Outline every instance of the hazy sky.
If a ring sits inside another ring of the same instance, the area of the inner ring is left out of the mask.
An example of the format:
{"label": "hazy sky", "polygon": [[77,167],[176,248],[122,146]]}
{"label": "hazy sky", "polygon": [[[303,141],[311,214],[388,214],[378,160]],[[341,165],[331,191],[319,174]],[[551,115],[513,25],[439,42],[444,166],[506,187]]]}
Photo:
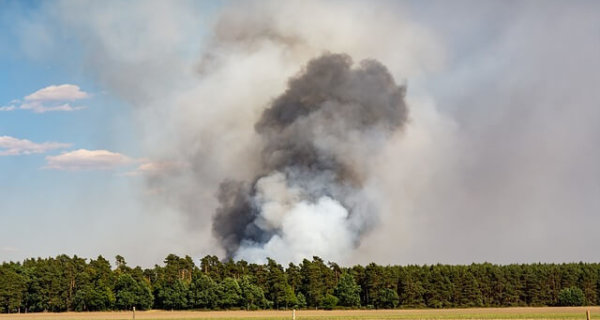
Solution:
{"label": "hazy sky", "polygon": [[0,261],[67,253],[87,257],[124,255],[130,264],[153,265],[170,253],[197,257],[224,252],[210,234],[217,187],[224,178],[247,179],[256,154],[254,123],[269,101],[283,92],[288,78],[298,73],[308,60],[324,52],[347,53],[356,60],[375,58],[388,67],[398,83],[406,83],[410,117],[407,129],[396,136],[380,155],[370,161],[367,190],[379,205],[378,224],[342,262],[347,263],[466,263],[488,261],[496,263],[598,261],[600,207],[600,1],[490,1],[318,2],[74,1],[0,1]]}

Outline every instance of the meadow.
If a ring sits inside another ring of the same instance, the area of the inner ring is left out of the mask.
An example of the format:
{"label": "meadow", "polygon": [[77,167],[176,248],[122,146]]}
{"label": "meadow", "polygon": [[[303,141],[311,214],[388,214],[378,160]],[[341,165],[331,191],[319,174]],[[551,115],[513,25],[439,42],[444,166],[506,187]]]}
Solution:
{"label": "meadow", "polygon": [[[592,320],[596,314],[600,316],[600,307],[520,307],[518,308],[480,308],[458,309],[430,309],[376,310],[335,310],[331,311],[319,310],[296,310],[296,319],[317,320],[330,320],[353,319],[357,320],[400,319],[440,319],[444,320],[457,319],[586,319],[586,310],[591,310]],[[194,319],[198,320],[209,319],[266,319],[275,320],[292,319],[292,311],[173,311],[152,310],[148,311],[137,311],[134,319]],[[115,312],[74,312],[52,313],[4,314],[0,314],[0,319],[29,320],[57,320],[61,319],[70,320],[119,320],[133,319],[133,312],[117,311]]]}

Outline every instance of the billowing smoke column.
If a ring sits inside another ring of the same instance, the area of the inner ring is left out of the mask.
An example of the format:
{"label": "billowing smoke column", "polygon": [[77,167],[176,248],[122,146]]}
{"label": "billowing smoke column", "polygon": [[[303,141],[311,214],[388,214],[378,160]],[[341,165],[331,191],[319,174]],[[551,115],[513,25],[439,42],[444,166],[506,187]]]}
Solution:
{"label": "billowing smoke column", "polygon": [[402,128],[407,120],[407,108],[404,101],[405,87],[397,85],[385,66],[375,60],[363,60],[355,67],[350,56],[343,54],[326,54],[310,61],[300,74],[290,80],[286,91],[271,103],[254,127],[261,140],[261,165],[253,182],[226,181],[221,184],[218,196],[219,204],[213,223],[213,231],[231,258],[259,261],[272,257],[286,261],[296,261],[317,254],[330,259],[338,259],[345,256],[358,245],[361,236],[377,222],[377,208],[362,187],[368,175],[368,160],[394,132]]}

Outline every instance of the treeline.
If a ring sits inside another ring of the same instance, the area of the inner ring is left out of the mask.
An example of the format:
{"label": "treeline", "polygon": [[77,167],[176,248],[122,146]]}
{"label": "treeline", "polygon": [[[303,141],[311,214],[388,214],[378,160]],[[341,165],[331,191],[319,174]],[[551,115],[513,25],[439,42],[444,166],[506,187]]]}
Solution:
{"label": "treeline", "polygon": [[467,265],[383,266],[372,263],[366,266],[341,267],[335,263],[325,262],[318,257],[285,267],[270,259],[266,264],[254,264],[243,261],[221,262],[216,256],[206,256],[196,263],[188,256],[182,258],[172,254],[164,259],[164,265],[148,269],[128,267],[122,256],[116,256],[116,267],[112,268],[110,262],[101,256],[91,260],[63,255],[52,258],[3,263],[0,267],[0,312],[79,311],[143,309],[271,309],[294,308],[381,308],[414,307],[419,308],[578,305],[595,305],[600,303],[600,264],[593,263],[493,265],[488,263]]}

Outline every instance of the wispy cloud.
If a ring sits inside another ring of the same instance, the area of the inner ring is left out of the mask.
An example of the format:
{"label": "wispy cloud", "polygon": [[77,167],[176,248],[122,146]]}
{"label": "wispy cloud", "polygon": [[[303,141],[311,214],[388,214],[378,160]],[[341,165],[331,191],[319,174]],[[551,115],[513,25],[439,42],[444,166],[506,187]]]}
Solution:
{"label": "wispy cloud", "polygon": [[20,106],[19,109],[27,110],[31,110],[36,113],[42,113],[54,111],[74,111],[84,109],[87,107],[83,106],[72,106],[68,103],[59,105],[47,106],[42,103],[38,102],[34,102],[32,103],[25,103]]}
{"label": "wispy cloud", "polygon": [[64,143],[52,142],[36,143],[26,139],[20,139],[8,136],[0,136],[0,156],[22,155],[31,154],[35,154],[44,153],[52,150],[70,147],[72,144]]}
{"label": "wispy cloud", "polygon": [[53,85],[46,87],[26,96],[23,102],[16,100],[11,101],[11,105],[0,107],[0,111],[11,111],[19,109],[24,110],[30,110],[36,113],[42,113],[54,111],[67,111],[65,112],[80,110],[86,108],[85,106],[73,106],[70,102],[79,100],[89,98],[89,94],[81,90],[79,86],[71,84],[64,84],[60,85]]}
{"label": "wispy cloud", "polygon": [[63,153],[59,155],[46,157],[47,164],[44,168],[48,169],[63,170],[105,170],[114,169],[134,163],[138,161],[122,154],[104,150],[93,150],[79,149],[77,150]]}
{"label": "wispy cloud", "polygon": [[13,105],[9,105],[11,106],[4,106],[0,107],[0,111],[12,111],[16,109],[17,108]]}

